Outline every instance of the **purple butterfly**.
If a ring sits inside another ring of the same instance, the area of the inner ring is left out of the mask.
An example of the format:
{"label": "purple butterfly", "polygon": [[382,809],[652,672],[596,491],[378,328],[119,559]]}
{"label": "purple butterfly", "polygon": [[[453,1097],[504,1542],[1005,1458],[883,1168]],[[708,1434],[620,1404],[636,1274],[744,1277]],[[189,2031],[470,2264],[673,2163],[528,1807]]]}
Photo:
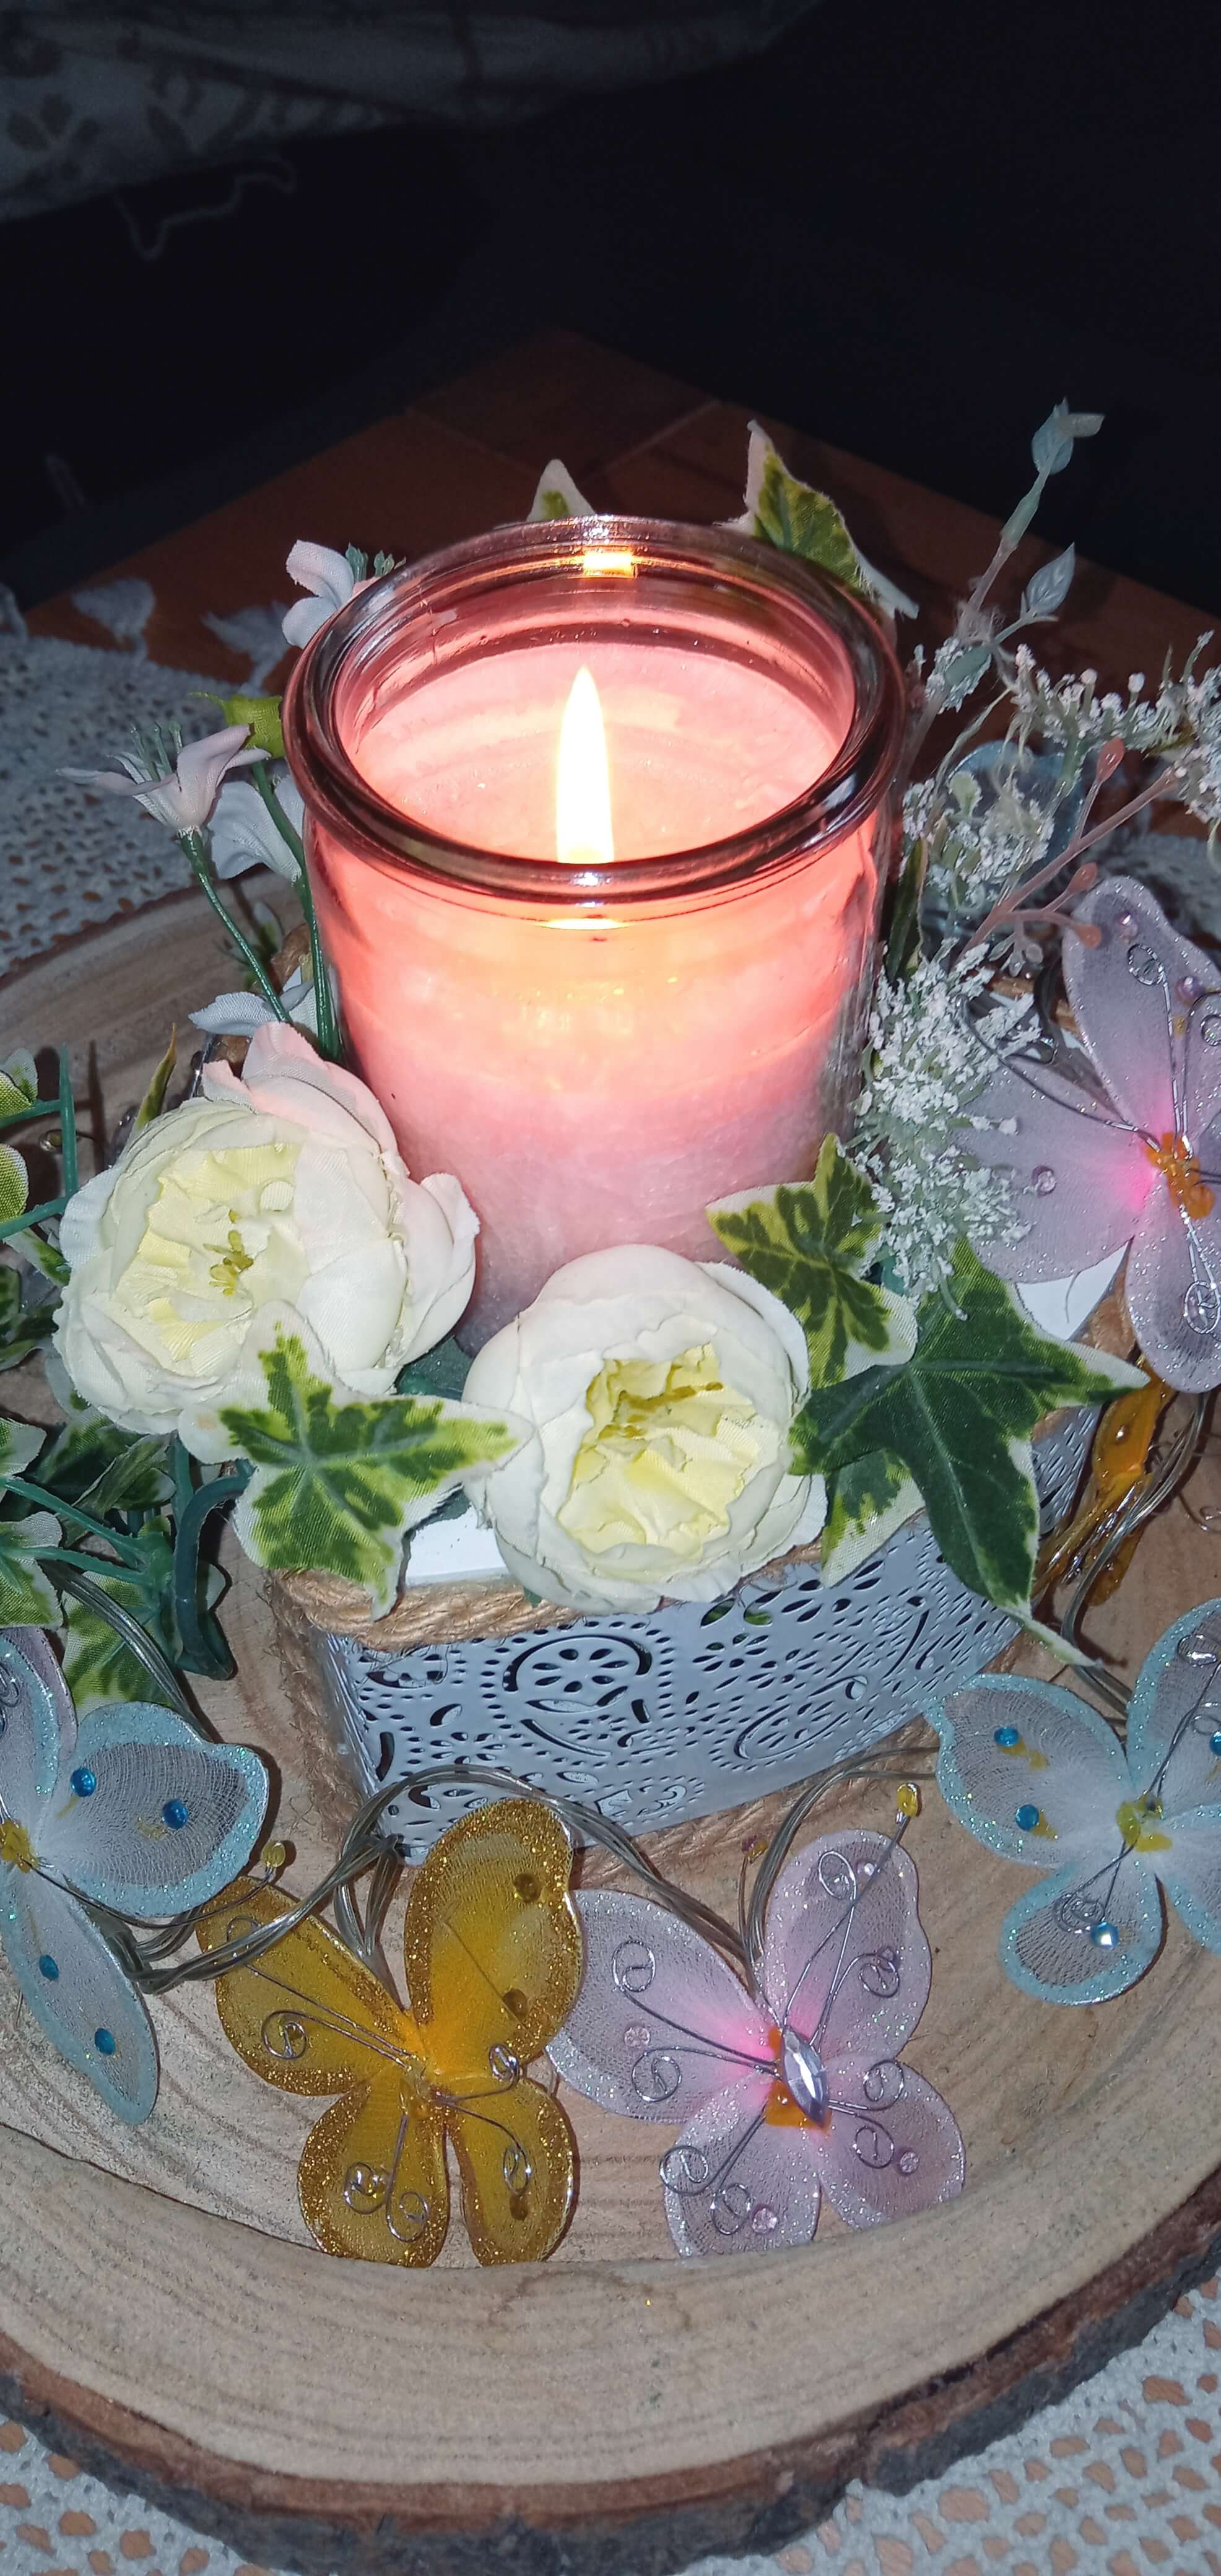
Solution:
{"label": "purple butterfly", "polygon": [[841,2217],[855,2227],[907,2215],[957,2195],[965,2178],[962,2136],[944,2100],[898,2056],[919,2020],[930,1988],[930,1952],[918,1918],[916,1870],[893,1837],[853,1828],[814,1841],[783,1869],[768,1907],[759,1976],[750,1991],[706,1939],[646,1899],[599,1890],[577,1895],[587,1962],[577,2004],[549,2053],[563,2080],[605,2107],[634,2118],[684,2124],[660,2165],[668,2224],[680,2254],[764,2251],[807,2243],[815,2232],[823,2188]]}
{"label": "purple butterfly", "polygon": [[999,1275],[1025,1283],[1057,1280],[1083,1272],[1129,1245],[1125,1291],[1134,1330],[1146,1358],[1168,1384],[1186,1391],[1204,1391],[1221,1381],[1221,982],[1214,961],[1171,929],[1154,897],[1135,881],[1114,876],[1098,885],[1074,910],[1097,944],[1067,934],[1063,950],[1065,987],[1086,1054],[1074,1071],[1011,1059],[974,1105],[976,1124],[964,1140],[978,1160],[1010,1170],[1014,1211],[1030,1228],[1014,1245],[978,1244],[979,1256]]}

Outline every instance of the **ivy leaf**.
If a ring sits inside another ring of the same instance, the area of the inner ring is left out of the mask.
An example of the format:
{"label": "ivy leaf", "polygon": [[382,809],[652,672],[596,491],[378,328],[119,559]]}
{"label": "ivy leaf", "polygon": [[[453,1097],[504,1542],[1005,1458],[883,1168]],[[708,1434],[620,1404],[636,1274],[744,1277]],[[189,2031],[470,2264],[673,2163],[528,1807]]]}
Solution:
{"label": "ivy leaf", "polygon": [[69,1266],[56,1241],[50,1240],[31,1225],[8,1239],[8,1249],[56,1287],[66,1285],[70,1275]]}
{"label": "ivy leaf", "polygon": [[168,1440],[165,1436],[139,1435],[125,1431],[90,1408],[75,1408],[52,1440],[40,1464],[40,1481],[69,1511],[73,1502],[87,1502],[95,1512],[152,1510],[169,1499],[173,1485],[167,1469]]}
{"label": "ivy leaf", "polygon": [[[0,1628],[21,1625],[58,1626],[61,1606],[50,1582],[37,1559],[44,1550],[59,1545],[61,1534],[59,1522],[48,1512],[32,1511],[19,1520],[0,1518]],[[3,1425],[6,1430],[22,1426]]]}
{"label": "ivy leaf", "polygon": [[28,1203],[28,1174],[24,1159],[17,1149],[6,1144],[0,1144],[0,1223],[8,1223],[22,1215]]}
{"label": "ivy leaf", "polygon": [[23,1304],[21,1275],[14,1267],[0,1265],[0,1373],[18,1365],[51,1336],[57,1307],[53,1300]]}
{"label": "ivy leaf", "polygon": [[516,1430],[474,1407],[412,1396],[363,1399],[329,1376],[316,1345],[291,1309],[267,1316],[267,1338],[249,1353],[243,1380],[218,1408],[198,1407],[186,1435],[195,1455],[217,1460],[239,1453],[253,1462],[254,1472],[237,1505],[232,1525],[253,1561],[275,1571],[327,1571],[367,1588],[378,1614],[394,1601],[406,1532],[459,1484],[488,1470],[520,1445]]}
{"label": "ivy leaf", "polygon": [[581,493],[566,468],[559,459],[553,459],[543,470],[528,516],[528,523],[594,516],[593,506]]}
{"label": "ivy leaf", "polygon": [[431,1349],[406,1365],[396,1383],[396,1392],[402,1395],[413,1394],[444,1398],[456,1401],[461,1399],[471,1361],[451,1333]]}
{"label": "ivy leaf", "polygon": [[835,1476],[879,1452],[886,1453],[888,1484],[903,1470],[919,1487],[939,1549],[965,1585],[1007,1610],[1028,1618],[1039,1522],[1030,1437],[1040,1420],[1059,1404],[1096,1403],[1143,1382],[1142,1373],[1106,1355],[1052,1340],[1034,1327],[1009,1286],[987,1270],[964,1242],[958,1247],[949,1284],[957,1314],[935,1291],[921,1303],[916,1354],[901,1368],[871,1368],[852,1380],[811,1393],[793,1429],[795,1471]]}
{"label": "ivy leaf", "polygon": [[710,1225],[742,1267],[790,1308],[803,1328],[809,1352],[813,1387],[831,1386],[881,1361],[891,1366],[909,1359],[916,1346],[916,1315],[909,1301],[863,1277],[874,1259],[883,1226],[872,1185],[843,1152],[833,1135],[824,1140],[812,1182],[781,1185],[767,1193],[744,1193],[708,1211]]}
{"label": "ivy leaf", "polygon": [[[174,1706],[146,1666],[101,1611],[67,1593],[61,1606],[65,1641],[63,1670],[79,1716],[98,1706],[135,1701]],[[99,1555],[95,1581],[99,1590],[133,1615],[172,1661],[178,1646],[169,1601],[174,1559],[165,1521],[148,1524],[137,1540],[145,1561],[143,1573],[110,1565]]]}
{"label": "ivy leaf", "polygon": [[1061,553],[1039,569],[1032,577],[1023,593],[1019,611],[1019,620],[1026,621],[1047,618],[1056,612],[1068,594],[1075,572],[1075,547],[1071,542]]}
{"label": "ivy leaf", "polygon": [[147,1089],[136,1110],[131,1131],[132,1135],[140,1132],[160,1114],[164,1106],[166,1092],[176,1064],[176,1029],[172,1027],[167,1048],[150,1079]]}
{"label": "ivy leaf", "polygon": [[834,1476],[829,1487],[827,1517],[820,1540],[820,1571],[824,1584],[836,1585],[874,1554],[921,1506],[920,1490],[898,1456],[880,1449],[853,1461]]}
{"label": "ivy leaf", "polygon": [[0,1491],[12,1477],[22,1475],[26,1467],[36,1458],[46,1436],[43,1427],[29,1425],[6,1416],[0,1416]]}
{"label": "ivy leaf", "polygon": [[16,1117],[31,1106],[38,1096],[38,1084],[35,1060],[28,1050],[18,1049],[0,1064],[0,1117]]}
{"label": "ivy leaf", "polygon": [[843,518],[832,499],[790,474],[769,436],[757,423],[751,422],[744,514],[727,525],[814,563],[844,587],[896,614],[918,615],[917,604],[868,563],[854,543]]}

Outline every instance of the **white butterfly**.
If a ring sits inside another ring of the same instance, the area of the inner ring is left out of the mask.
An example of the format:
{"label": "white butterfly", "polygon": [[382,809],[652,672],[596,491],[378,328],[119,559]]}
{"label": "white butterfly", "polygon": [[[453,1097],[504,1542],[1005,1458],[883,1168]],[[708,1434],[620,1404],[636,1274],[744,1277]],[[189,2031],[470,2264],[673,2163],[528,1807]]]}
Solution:
{"label": "white butterfly", "polygon": [[27,2006],[68,2063],[88,2078],[112,2112],[131,2125],[146,2119],[157,2097],[157,2046],[145,2003],[89,1907],[142,1922],[159,1921],[208,1901],[236,1875],[248,1857],[263,1821],[269,1788],[264,1764],[248,1749],[204,1742],[183,1718],[157,1705],[137,1703],[96,1708],[79,1725],[58,1664],[40,1630],[0,1630],[0,1941]]}

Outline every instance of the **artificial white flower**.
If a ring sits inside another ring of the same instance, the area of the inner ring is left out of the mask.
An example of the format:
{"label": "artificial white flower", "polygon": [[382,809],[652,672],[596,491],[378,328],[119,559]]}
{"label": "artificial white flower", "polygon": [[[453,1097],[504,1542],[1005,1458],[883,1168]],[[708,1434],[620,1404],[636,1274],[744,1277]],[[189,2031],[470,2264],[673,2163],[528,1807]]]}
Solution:
{"label": "artificial white flower", "polygon": [[220,1404],[263,1309],[288,1306],[308,1325],[337,1376],[359,1395],[387,1394],[405,1364],[444,1337],[464,1310],[473,1284],[476,1219],[457,1181],[442,1174],[411,1182],[379,1104],[356,1077],[322,1060],[299,1032],[275,1021],[254,1031],[241,1080],[226,1063],[207,1065],[201,1076],[202,1096],[154,1120],[134,1137],[114,1166],[96,1176],[67,1203],[59,1239],[71,1271],[56,1327],[56,1346],[78,1393],[124,1428],[139,1433],[173,1432],[196,1404]]}
{"label": "artificial white flower", "polygon": [[153,779],[135,754],[119,754],[120,770],[95,770],[66,766],[61,774],[95,790],[134,797],[137,803],[175,836],[204,829],[227,772],[265,758],[263,751],[249,745],[250,726],[241,724],[222,729],[194,743],[183,745],[168,776]]}
{"label": "artificial white flower", "polygon": [[527,1591],[580,1608],[648,1611],[665,1598],[713,1601],[755,1567],[819,1534],[826,1513],[823,1480],[791,1472],[788,1434],[810,1385],[806,1342],[793,1314],[764,1288],[727,1264],[698,1264],[654,1246],[627,1246],[585,1255],[555,1273],[534,1303],[479,1352],[467,1377],[465,1400],[532,1424],[535,1437],[480,1485],[475,1500],[494,1528],[502,1558]]}
{"label": "artificial white flower", "polygon": [[[221,789],[212,819],[211,857],[218,879],[232,879],[254,866],[265,866],[294,884],[300,872],[293,850],[283,836],[258,789],[246,781],[231,779]],[[303,798],[286,768],[278,768],[271,780],[279,807],[299,838],[304,831]]]}
{"label": "artificial white flower", "polygon": [[325,623],[365,584],[358,582],[348,558],[330,548],[299,540],[294,544],[286,560],[286,568],[293,581],[312,596],[293,604],[283,618],[283,633],[290,646],[305,646]]}
{"label": "artificial white flower", "polygon": [[[189,1015],[193,1025],[207,1035],[250,1039],[259,1027],[276,1024],[278,1016],[260,993],[241,989],[217,996],[212,1003]],[[280,996],[292,1024],[313,1038],[317,1033],[316,999],[312,982],[299,965],[285,981]]]}

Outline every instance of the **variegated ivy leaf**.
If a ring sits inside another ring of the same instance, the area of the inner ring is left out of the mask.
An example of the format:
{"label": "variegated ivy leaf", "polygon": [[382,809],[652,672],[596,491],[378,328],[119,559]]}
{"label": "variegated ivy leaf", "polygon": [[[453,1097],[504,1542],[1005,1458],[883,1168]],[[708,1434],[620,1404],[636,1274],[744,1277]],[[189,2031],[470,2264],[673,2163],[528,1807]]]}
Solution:
{"label": "variegated ivy leaf", "polygon": [[[63,1670],[79,1716],[98,1706],[134,1702],[174,1705],[145,1664],[100,1610],[65,1592],[62,1607],[64,1639]],[[173,1576],[173,1552],[165,1522],[148,1524],[138,1539],[144,1560],[143,1573],[111,1566],[100,1554],[95,1581],[100,1591],[138,1620],[172,1661],[177,1644],[169,1602]]]}
{"label": "variegated ivy leaf", "polygon": [[1056,1406],[1097,1403],[1144,1382],[1142,1372],[1108,1355],[1048,1338],[1034,1326],[1009,1285],[985,1269],[964,1242],[956,1253],[946,1300],[934,1291],[920,1305],[917,1351],[902,1368],[870,1368],[856,1378],[812,1393],[794,1427],[793,1448],[797,1472],[823,1473],[829,1480],[881,1452],[892,1484],[904,1473],[918,1485],[940,1551],[966,1586],[1019,1617],[1027,1618],[1040,1524],[1030,1434]]}
{"label": "variegated ivy leaf", "polygon": [[820,1570],[824,1584],[836,1585],[870,1557],[922,1506],[919,1488],[894,1453],[876,1450],[841,1469],[829,1482],[827,1517],[820,1539]]}
{"label": "variegated ivy leaf", "polygon": [[56,1286],[65,1285],[70,1275],[69,1266],[56,1241],[51,1239],[31,1225],[9,1239],[9,1248],[18,1258]]}
{"label": "variegated ivy leaf", "polygon": [[406,1532],[457,1486],[485,1473],[519,1445],[509,1425],[468,1405],[414,1396],[363,1399],[328,1375],[317,1348],[295,1314],[268,1315],[268,1339],[249,1356],[244,1381],[219,1408],[199,1408],[182,1430],[194,1454],[216,1460],[239,1453],[255,1466],[234,1513],[233,1529],[252,1560],[274,1571],[329,1571],[367,1589],[379,1614],[394,1600]]}
{"label": "variegated ivy leaf", "polygon": [[23,1302],[21,1273],[11,1265],[0,1265],[0,1372],[18,1365],[50,1337],[57,1307],[53,1299],[31,1304]]}
{"label": "variegated ivy leaf", "polygon": [[27,1169],[23,1156],[13,1147],[0,1142],[0,1223],[8,1223],[22,1215],[28,1203],[28,1180]]}
{"label": "variegated ivy leaf", "polygon": [[[60,1603],[38,1559],[43,1552],[60,1544],[60,1524],[49,1512],[33,1511],[20,1520],[0,1518],[0,1628],[20,1625],[57,1626],[60,1618]],[[4,1429],[22,1428],[5,1424]]]}
{"label": "variegated ivy leaf", "polygon": [[596,515],[592,505],[580,492],[561,460],[553,459],[543,470],[527,520],[532,523]]}
{"label": "variegated ivy leaf", "polygon": [[916,1345],[916,1314],[909,1301],[863,1276],[876,1257],[883,1224],[871,1184],[844,1153],[832,1135],[824,1140],[812,1182],[780,1185],[766,1193],[746,1192],[707,1211],[711,1227],[743,1268],[789,1307],[803,1328],[809,1352],[812,1386],[831,1386],[879,1362],[894,1365],[909,1359]]}
{"label": "variegated ivy leaf", "polygon": [[751,422],[744,514],[727,525],[814,563],[844,587],[896,614],[918,615],[918,605],[866,561],[854,541],[834,501],[789,472],[768,434],[757,423]]}
{"label": "variegated ivy leaf", "polygon": [[36,1458],[46,1436],[43,1427],[29,1425],[6,1416],[0,1416],[0,1491],[12,1477],[23,1475],[27,1466]]}
{"label": "variegated ivy leaf", "polygon": [[170,1498],[173,1483],[167,1467],[168,1437],[137,1435],[123,1430],[97,1412],[77,1406],[54,1436],[40,1464],[40,1482],[60,1500],[69,1516],[72,1502],[87,1503],[92,1512],[152,1510]]}
{"label": "variegated ivy leaf", "polygon": [[18,1049],[0,1064],[0,1117],[16,1116],[29,1107],[38,1096],[37,1072],[34,1059],[28,1050]]}

